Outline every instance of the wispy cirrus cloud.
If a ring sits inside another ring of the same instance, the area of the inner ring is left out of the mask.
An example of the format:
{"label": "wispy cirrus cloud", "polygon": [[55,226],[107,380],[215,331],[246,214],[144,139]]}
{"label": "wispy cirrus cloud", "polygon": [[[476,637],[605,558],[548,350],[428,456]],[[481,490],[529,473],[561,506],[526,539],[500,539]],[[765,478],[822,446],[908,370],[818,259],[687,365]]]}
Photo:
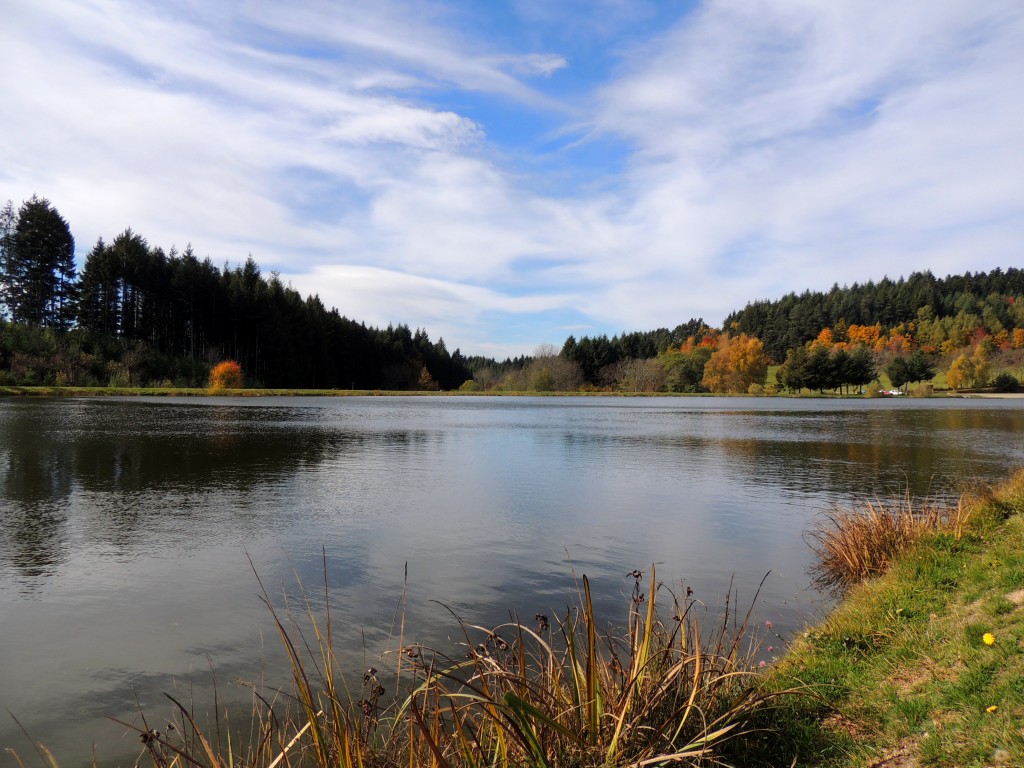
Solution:
{"label": "wispy cirrus cloud", "polygon": [[1024,110],[1012,96],[1024,35],[1024,16],[1014,4],[903,3],[899,5],[851,3],[789,4],[738,3],[710,4],[661,38],[652,50],[634,56],[625,76],[602,90],[598,127],[625,136],[636,148],[630,174],[633,214],[654,241],[678,243],[679,274],[753,298],[801,288],[928,269],[940,272],[1006,265],[1014,257],[1007,247],[1022,227],[1021,185],[1022,149],[1011,137],[1024,129]]}
{"label": "wispy cirrus cloud", "polygon": [[117,0],[10,0],[0,34],[5,141],[0,144],[0,196],[23,199],[35,192],[48,196],[72,224],[81,251],[129,226],[165,248],[190,242],[219,264],[249,256],[352,317],[377,323],[403,322],[443,334],[450,345],[514,355],[584,328],[596,333],[674,325],[698,314],[715,323],[749,299],[926,269],[942,274],[1013,264],[1024,227],[1024,105],[1015,82],[1024,65],[1024,11],[1013,2],[814,3],[726,2],[677,6],[602,0],[599,13],[581,14],[579,7],[521,0],[503,5],[305,0],[291,4],[128,3]]}

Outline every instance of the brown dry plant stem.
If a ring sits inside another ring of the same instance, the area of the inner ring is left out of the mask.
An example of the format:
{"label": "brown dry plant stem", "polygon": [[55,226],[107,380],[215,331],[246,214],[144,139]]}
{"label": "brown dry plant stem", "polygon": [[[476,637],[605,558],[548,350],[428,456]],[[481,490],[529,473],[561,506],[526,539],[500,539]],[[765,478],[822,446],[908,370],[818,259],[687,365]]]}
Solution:
{"label": "brown dry plant stem", "polygon": [[303,592],[299,614],[275,606],[261,581],[262,594],[290,662],[293,682],[289,691],[254,698],[252,741],[245,746],[219,734],[206,738],[193,715],[178,703],[178,731],[163,733],[137,728],[155,768],[297,768],[301,766],[360,768],[401,765],[446,768],[483,768],[487,766],[531,766],[557,768],[581,766],[719,765],[722,745],[746,733],[749,715],[771,697],[754,692],[750,611],[743,615],[727,605],[722,617],[703,626],[699,618],[708,612],[687,593],[682,598],[658,582],[652,567],[649,578],[634,570],[626,620],[607,633],[599,630],[589,579],[583,576],[577,605],[551,620],[538,613],[535,628],[514,619],[491,629],[468,624],[455,617],[462,637],[444,650],[417,644],[401,646],[382,655],[381,667],[394,675],[394,686],[386,698],[376,667],[364,672],[359,700],[349,694],[333,645],[332,606],[317,614]]}
{"label": "brown dry plant stem", "polygon": [[954,505],[935,502],[913,502],[908,493],[885,501],[870,500],[846,506],[834,505],[804,534],[817,558],[811,572],[819,589],[841,595],[857,582],[885,573],[895,557],[927,533],[938,530],[949,531],[958,541],[964,533],[970,507],[962,496]]}

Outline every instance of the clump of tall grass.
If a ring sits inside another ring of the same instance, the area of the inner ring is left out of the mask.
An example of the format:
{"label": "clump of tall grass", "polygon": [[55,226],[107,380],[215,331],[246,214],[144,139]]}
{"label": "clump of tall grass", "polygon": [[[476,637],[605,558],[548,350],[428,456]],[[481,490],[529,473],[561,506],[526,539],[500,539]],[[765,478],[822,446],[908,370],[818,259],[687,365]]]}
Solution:
{"label": "clump of tall grass", "polygon": [[[645,593],[641,573],[634,571],[626,621],[618,632],[599,632],[588,579],[583,576],[577,606],[560,619],[537,615],[530,625],[517,619],[490,629],[459,622],[461,638],[445,651],[405,641],[404,623],[399,633],[397,649],[381,658],[388,675],[371,666],[350,689],[335,654],[330,603],[321,619],[308,606],[300,617],[291,617],[273,605],[265,590],[263,595],[291,663],[293,687],[286,695],[259,695],[246,746],[206,734],[183,705],[174,730],[137,729],[156,768],[230,768],[428,766],[441,768],[497,766],[641,766],[669,764],[714,765],[724,743],[744,733],[747,716],[769,698],[751,686],[752,648],[749,617],[726,605],[724,614],[706,634],[702,628],[700,604],[657,583],[653,570]],[[391,692],[381,681],[390,676]]]}
{"label": "clump of tall grass", "polygon": [[935,531],[949,531],[958,541],[963,535],[970,514],[962,496],[954,505],[937,502],[913,502],[908,493],[885,501],[869,500],[845,506],[835,505],[815,522],[805,535],[818,559],[811,570],[816,585],[819,589],[841,595],[856,583],[886,572],[897,555],[928,533]]}

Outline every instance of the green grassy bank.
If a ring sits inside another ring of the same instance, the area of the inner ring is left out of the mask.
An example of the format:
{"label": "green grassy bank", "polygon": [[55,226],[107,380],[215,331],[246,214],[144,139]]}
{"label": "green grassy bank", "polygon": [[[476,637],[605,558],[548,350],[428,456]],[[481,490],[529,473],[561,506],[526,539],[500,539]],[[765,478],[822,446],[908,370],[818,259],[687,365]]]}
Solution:
{"label": "green grassy bank", "polygon": [[1024,514],[1024,470],[999,487],[965,500],[959,525],[930,533],[899,556],[887,574],[854,586],[830,616],[799,638],[764,680],[764,690],[803,690],[803,695],[780,697],[773,708],[755,713],[754,726],[765,729],[743,743],[740,764],[790,766],[795,756],[799,766],[957,766],[1024,765]]}

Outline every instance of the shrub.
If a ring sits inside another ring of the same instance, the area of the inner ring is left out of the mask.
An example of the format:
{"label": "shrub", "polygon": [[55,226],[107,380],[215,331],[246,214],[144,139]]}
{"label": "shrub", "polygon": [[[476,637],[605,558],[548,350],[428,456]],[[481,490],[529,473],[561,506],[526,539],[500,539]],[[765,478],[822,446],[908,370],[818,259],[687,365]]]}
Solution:
{"label": "shrub", "polygon": [[244,383],[244,378],[241,366],[237,362],[230,360],[219,362],[211,371],[210,378],[210,387],[211,391],[220,391],[226,389],[239,389],[243,387]]}
{"label": "shrub", "polygon": [[932,397],[934,393],[934,389],[932,383],[924,383],[916,386],[911,390],[911,395],[914,397],[923,398]]}
{"label": "shrub", "polygon": [[993,389],[997,392],[1004,392],[1006,393],[1019,392],[1021,388],[1020,382],[1011,374],[1007,372],[1003,372],[996,376],[992,383]]}

